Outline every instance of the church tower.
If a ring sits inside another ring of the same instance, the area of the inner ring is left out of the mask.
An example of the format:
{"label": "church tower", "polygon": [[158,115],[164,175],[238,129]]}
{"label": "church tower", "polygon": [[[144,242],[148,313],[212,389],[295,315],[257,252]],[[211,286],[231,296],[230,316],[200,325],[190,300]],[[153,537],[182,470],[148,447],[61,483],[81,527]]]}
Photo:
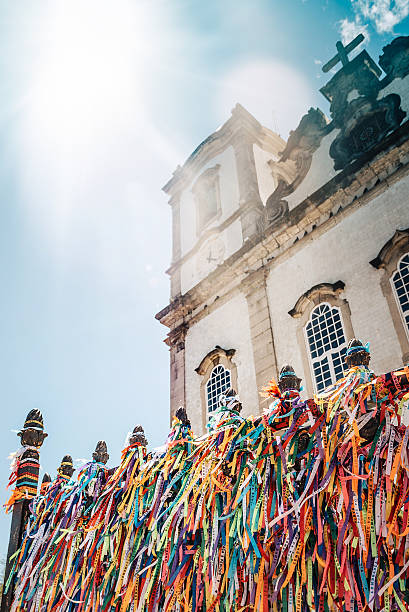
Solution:
{"label": "church tower", "polygon": [[170,269],[171,303],[156,315],[158,320],[170,329],[166,341],[170,349],[171,415],[184,404],[197,434],[202,433],[222,391],[231,386],[238,390],[245,415],[258,413],[265,407],[258,391],[272,378],[283,363],[291,362],[302,376],[308,395],[323,388],[342,374],[344,353],[348,339],[354,336],[371,339],[374,369],[393,369],[409,358],[409,152],[407,112],[409,108],[409,39],[401,36],[385,48],[378,66],[364,50],[351,61],[347,58],[352,46],[337,45],[338,54],[330,63],[342,62],[342,66],[321,91],[331,104],[329,120],[319,109],[310,109],[286,142],[237,104],[227,122],[200,144],[164,187],[172,209],[173,254]]}
{"label": "church tower", "polygon": [[[249,403],[258,400],[254,384],[254,371],[248,308],[244,295],[237,294],[231,303],[222,304],[221,291],[214,293],[214,279],[223,286],[232,261],[240,251],[248,249],[259,234],[260,225],[267,198],[277,187],[277,179],[271,170],[286,144],[281,137],[263,126],[238,103],[227,122],[198,146],[182,167],[178,167],[163,191],[169,194],[172,213],[173,256],[169,273],[171,280],[171,305],[157,315],[160,321],[171,328],[167,341],[170,347],[171,365],[171,414],[182,404],[186,404],[187,394],[195,406],[193,411],[202,415],[201,421],[194,424],[202,429],[206,421],[202,406],[207,404],[211,385],[215,406],[221,383],[239,386],[238,368],[243,368],[239,381],[246,381],[245,370],[250,366],[252,376],[249,380]],[[260,381],[265,380],[276,367],[272,350],[261,362]],[[250,286],[245,290],[249,300],[257,303],[260,297]],[[269,319],[266,324],[266,342],[272,347]],[[186,372],[197,381],[195,385],[186,384]],[[246,352],[237,364],[239,343]],[[259,325],[259,311],[256,315],[255,325]],[[214,370],[214,383],[208,383]],[[205,328],[213,321],[212,331]],[[228,332],[231,326],[236,327],[235,332]],[[245,349],[243,332],[248,345]],[[225,328],[224,333],[219,332],[221,326]],[[201,294],[195,294],[199,286]],[[267,309],[267,300],[264,294],[265,305]]]}

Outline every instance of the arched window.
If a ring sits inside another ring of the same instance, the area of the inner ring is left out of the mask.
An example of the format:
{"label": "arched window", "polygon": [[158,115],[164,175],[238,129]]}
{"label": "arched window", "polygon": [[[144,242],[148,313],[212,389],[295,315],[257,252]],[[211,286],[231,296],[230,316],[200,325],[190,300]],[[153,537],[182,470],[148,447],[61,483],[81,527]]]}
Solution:
{"label": "arched window", "polygon": [[200,386],[201,406],[201,421],[202,433],[206,432],[206,426],[212,414],[218,407],[219,396],[231,387],[238,389],[237,367],[233,360],[236,350],[231,348],[224,349],[217,344],[202,360],[198,367],[194,369],[201,378]]}
{"label": "arched window", "polygon": [[337,306],[331,306],[328,302],[318,304],[312,311],[310,318],[305,328],[306,338],[310,356],[314,381],[314,385],[317,392],[321,392],[329,385],[339,378],[343,376],[344,370],[344,359],[347,343],[340,310]]}
{"label": "arched window", "polygon": [[398,262],[396,272],[393,274],[391,279],[394,289],[395,296],[401,313],[407,334],[409,331],[409,252],[408,252],[402,256]]}
{"label": "arched window", "polygon": [[383,246],[377,256],[369,263],[376,269],[381,271],[380,281],[380,285],[390,310],[392,321],[402,352],[402,363],[407,363],[409,360],[409,228],[404,229],[397,229],[393,235]]}
{"label": "arched window", "polygon": [[206,384],[206,391],[207,411],[208,419],[211,415],[218,407],[219,398],[221,394],[231,387],[231,372],[221,364],[219,364],[214,367]]}

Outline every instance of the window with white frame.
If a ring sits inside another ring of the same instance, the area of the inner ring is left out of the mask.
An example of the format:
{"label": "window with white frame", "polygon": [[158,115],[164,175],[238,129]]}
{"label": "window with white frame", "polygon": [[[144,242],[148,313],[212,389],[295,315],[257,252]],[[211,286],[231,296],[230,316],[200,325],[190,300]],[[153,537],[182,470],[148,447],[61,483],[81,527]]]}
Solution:
{"label": "window with white frame", "polygon": [[321,392],[329,385],[333,383],[344,374],[344,359],[347,343],[343,324],[340,309],[325,302],[315,307],[305,328],[307,343],[309,351],[315,388],[317,392]]}
{"label": "window with white frame", "polygon": [[400,258],[396,270],[391,279],[394,289],[395,296],[402,316],[405,327],[407,333],[409,333],[409,252]]}
{"label": "window with white frame", "polygon": [[231,372],[222,365],[219,364],[214,367],[206,384],[206,396],[208,417],[217,409],[220,395],[231,387]]}

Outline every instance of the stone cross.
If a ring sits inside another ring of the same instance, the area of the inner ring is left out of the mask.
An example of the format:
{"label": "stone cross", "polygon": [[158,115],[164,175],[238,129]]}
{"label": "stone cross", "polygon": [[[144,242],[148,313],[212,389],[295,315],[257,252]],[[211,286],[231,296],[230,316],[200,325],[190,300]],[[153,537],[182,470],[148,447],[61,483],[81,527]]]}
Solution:
{"label": "stone cross", "polygon": [[341,62],[343,66],[346,66],[349,62],[348,54],[352,52],[364,39],[364,34],[359,34],[358,36],[344,47],[343,43],[339,40],[336,44],[336,46],[338,53],[322,67],[322,70],[325,74],[339,62]]}

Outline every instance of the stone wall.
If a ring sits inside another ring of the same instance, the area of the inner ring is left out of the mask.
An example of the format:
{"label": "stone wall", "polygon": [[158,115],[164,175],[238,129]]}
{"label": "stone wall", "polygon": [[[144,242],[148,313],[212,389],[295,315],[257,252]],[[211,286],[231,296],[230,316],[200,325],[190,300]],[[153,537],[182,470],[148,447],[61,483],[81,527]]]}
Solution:
{"label": "stone wall", "polygon": [[339,280],[345,282],[345,289],[339,297],[348,302],[353,332],[358,337],[370,341],[373,354],[371,365],[378,372],[388,371],[401,365],[403,356],[389,307],[381,288],[381,271],[375,269],[370,264],[381,248],[393,235],[397,228],[409,227],[409,178],[405,177],[371,200],[347,212],[339,218],[332,218],[312,233],[310,239],[296,244],[287,251],[286,255],[271,265],[267,281],[269,301],[278,363],[290,361],[305,381],[308,393],[312,393],[310,373],[305,368],[310,366],[303,358],[305,339],[299,332],[305,322],[288,314],[300,296],[314,286],[321,283],[334,283]]}
{"label": "stone wall", "polygon": [[265,205],[268,198],[274,191],[277,186],[277,181],[273,175],[271,165],[278,160],[278,156],[270,151],[266,150],[255,144],[253,147],[255,161],[261,201]]}
{"label": "stone wall", "polygon": [[237,293],[232,296],[230,300],[214,310],[207,316],[199,321],[187,331],[185,343],[186,357],[186,408],[195,433],[204,432],[204,416],[202,410],[201,385],[203,378],[195,371],[204,357],[218,345],[226,349],[235,348],[235,353],[232,360],[237,369],[238,389],[243,405],[243,415],[258,414],[258,396],[255,381],[255,376],[247,302],[243,295]]}
{"label": "stone wall", "polygon": [[236,165],[233,147],[229,146],[222,152],[211,159],[196,172],[192,174],[181,195],[180,205],[181,215],[181,255],[184,256],[196,245],[198,238],[196,219],[196,215],[197,209],[194,195],[192,192],[192,187],[201,174],[209,168],[219,165],[220,198],[221,202],[221,215],[209,224],[209,229],[219,226],[238,209],[239,196],[237,170]]}
{"label": "stone wall", "polygon": [[[171,352],[171,409],[184,402],[195,429],[202,432],[205,424],[205,401],[201,384],[204,378],[195,371],[206,355],[218,346],[233,350],[231,361],[246,415],[264,408],[257,391],[289,361],[304,380],[308,395],[313,393],[311,369],[303,330],[313,306],[321,297],[340,308],[347,335],[371,341],[372,367],[376,372],[389,371],[409,361],[409,336],[403,325],[389,279],[396,261],[379,262],[378,253],[392,239],[409,246],[409,232],[396,233],[409,227],[409,39],[402,36],[388,45],[379,61],[384,75],[365,50],[344,66],[320,90],[331,103],[329,120],[319,109],[310,109],[285,143],[237,104],[230,119],[194,151],[183,166],[178,168],[165,188],[173,211],[173,258],[170,270],[172,302],[156,316],[170,330],[167,339]],[[221,212],[198,236],[192,185],[205,170],[219,164]],[[294,309],[301,297],[302,311]]]}

